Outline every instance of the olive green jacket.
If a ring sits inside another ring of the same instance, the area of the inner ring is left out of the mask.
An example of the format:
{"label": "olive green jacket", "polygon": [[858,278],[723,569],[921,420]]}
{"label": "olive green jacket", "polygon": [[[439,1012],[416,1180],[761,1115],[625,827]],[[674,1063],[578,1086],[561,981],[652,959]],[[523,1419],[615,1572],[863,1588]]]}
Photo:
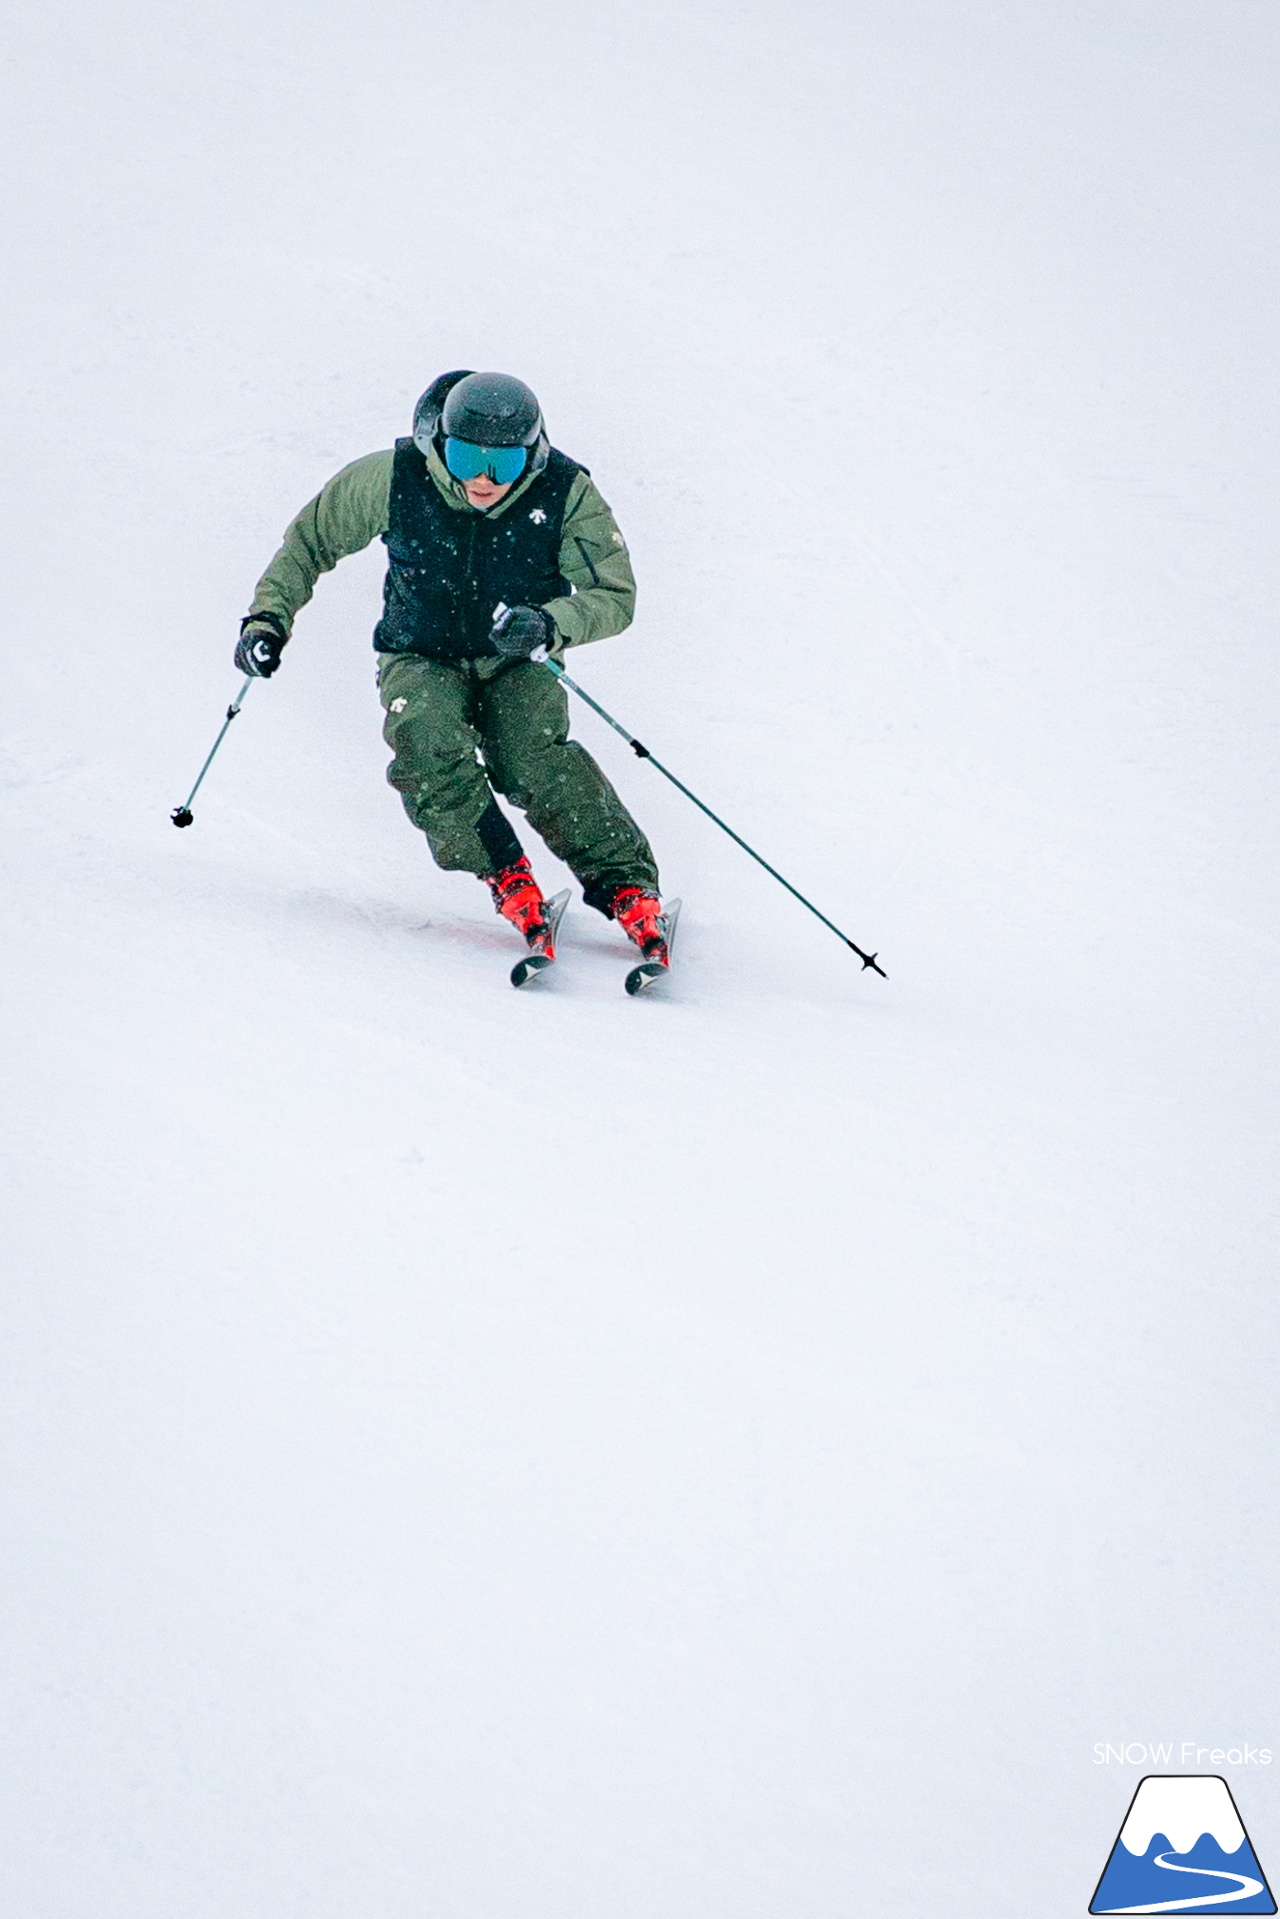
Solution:
{"label": "olive green jacket", "polygon": [[[256,614],[273,614],[288,634],[298,611],[310,600],[317,579],[343,558],[365,548],[388,529],[393,452],[386,449],[361,458],[339,471],[291,522],[280,548],[255,588],[248,625]],[[545,604],[559,637],[554,652],[621,632],[633,619],[636,589],[626,545],[609,508],[586,471],[573,479],[567,499],[559,558],[560,571],[575,591]],[[450,506],[461,512],[475,512],[433,446],[428,456],[429,476]],[[514,506],[533,479],[526,475],[487,515],[495,519]]]}

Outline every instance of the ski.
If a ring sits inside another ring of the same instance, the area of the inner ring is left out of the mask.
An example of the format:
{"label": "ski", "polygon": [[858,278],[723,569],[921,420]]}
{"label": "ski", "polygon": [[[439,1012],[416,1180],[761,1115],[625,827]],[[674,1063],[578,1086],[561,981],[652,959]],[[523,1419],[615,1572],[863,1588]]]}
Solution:
{"label": "ski", "polygon": [[555,961],[555,942],[561,922],[571,897],[570,889],[564,889],[547,901],[548,930],[533,946],[530,952],[516,963],[510,974],[511,984],[518,988],[537,978],[551,968]]}
{"label": "ski", "polygon": [[625,990],[629,996],[635,996],[646,990],[666,975],[669,970],[682,901],[677,898],[665,907],[662,917],[664,928],[664,957],[645,959],[626,975]]}

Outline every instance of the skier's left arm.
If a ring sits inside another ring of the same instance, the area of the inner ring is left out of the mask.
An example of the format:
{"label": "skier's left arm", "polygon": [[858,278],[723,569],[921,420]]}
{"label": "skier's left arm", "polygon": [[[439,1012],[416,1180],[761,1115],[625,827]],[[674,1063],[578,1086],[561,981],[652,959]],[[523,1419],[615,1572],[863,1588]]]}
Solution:
{"label": "skier's left arm", "polygon": [[559,557],[560,574],[576,589],[570,596],[553,599],[542,608],[554,623],[558,640],[551,652],[558,655],[565,647],[579,645],[620,633],[633,621],[636,587],[625,542],[611,511],[588,474],[582,472],[575,478],[567,500]]}

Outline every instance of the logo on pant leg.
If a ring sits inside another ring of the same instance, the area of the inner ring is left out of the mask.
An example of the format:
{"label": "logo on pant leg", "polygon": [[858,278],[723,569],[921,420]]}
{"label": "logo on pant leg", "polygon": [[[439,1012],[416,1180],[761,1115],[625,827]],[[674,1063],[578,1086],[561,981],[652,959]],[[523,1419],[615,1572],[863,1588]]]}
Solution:
{"label": "logo on pant leg", "polygon": [[407,705],[407,700],[402,696],[393,700],[390,705],[390,711],[394,713],[399,713],[404,711]]}

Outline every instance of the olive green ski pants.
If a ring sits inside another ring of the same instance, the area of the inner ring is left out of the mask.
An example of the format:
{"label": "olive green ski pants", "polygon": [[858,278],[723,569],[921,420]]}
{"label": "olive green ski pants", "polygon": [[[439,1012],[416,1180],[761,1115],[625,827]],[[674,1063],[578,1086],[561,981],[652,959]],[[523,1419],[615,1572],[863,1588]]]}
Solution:
{"label": "olive green ski pants", "polygon": [[519,843],[493,798],[494,789],[522,811],[553,853],[571,867],[582,884],[586,902],[604,911],[618,886],[635,885],[656,893],[659,875],[650,846],[601,769],[579,744],[568,739],[568,699],[562,686],[544,667],[525,661],[514,664],[492,659],[446,663],[408,654],[381,654],[377,679],[385,712],[384,737],[394,754],[386,777],[400,793],[409,818],[425,833],[438,866],[489,877],[519,856]]}

